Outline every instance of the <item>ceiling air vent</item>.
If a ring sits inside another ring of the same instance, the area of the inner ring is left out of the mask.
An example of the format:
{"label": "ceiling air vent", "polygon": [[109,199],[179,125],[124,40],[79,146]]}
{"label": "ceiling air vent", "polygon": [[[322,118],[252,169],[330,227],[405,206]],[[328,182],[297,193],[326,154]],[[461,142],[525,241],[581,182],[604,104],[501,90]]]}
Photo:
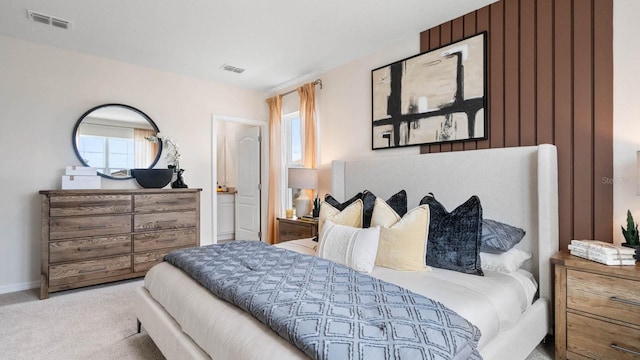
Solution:
{"label": "ceiling air vent", "polygon": [[56,18],[52,16],[40,13],[35,12],[27,9],[28,18],[35,22],[63,29],[71,29],[71,23],[67,20]]}
{"label": "ceiling air vent", "polygon": [[240,74],[241,73],[245,71],[245,69],[240,68],[226,64],[223,64],[221,67],[223,70]]}

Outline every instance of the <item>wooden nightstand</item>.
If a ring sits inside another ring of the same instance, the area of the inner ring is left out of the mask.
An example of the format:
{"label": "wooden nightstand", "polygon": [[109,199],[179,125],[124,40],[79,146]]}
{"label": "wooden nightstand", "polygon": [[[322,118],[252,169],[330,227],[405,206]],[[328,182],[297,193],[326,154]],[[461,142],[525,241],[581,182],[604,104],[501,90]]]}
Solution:
{"label": "wooden nightstand", "polygon": [[609,266],[570,255],[568,251],[562,251],[552,256],[551,261],[555,266],[555,341],[556,359],[640,359],[640,265],[630,266]]}
{"label": "wooden nightstand", "polygon": [[295,218],[291,219],[281,218],[277,218],[279,230],[279,235],[276,243],[292,240],[317,237],[318,227],[318,222],[310,220],[302,220]]}

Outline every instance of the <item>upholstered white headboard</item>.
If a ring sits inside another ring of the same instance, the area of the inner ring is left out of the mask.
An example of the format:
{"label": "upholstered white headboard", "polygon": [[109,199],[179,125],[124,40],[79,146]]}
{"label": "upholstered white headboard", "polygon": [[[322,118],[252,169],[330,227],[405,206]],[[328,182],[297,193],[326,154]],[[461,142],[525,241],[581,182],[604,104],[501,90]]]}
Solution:
{"label": "upholstered white headboard", "polygon": [[549,258],[559,249],[558,230],[557,151],[554,145],[545,144],[537,146],[518,147],[439,153],[407,156],[381,156],[371,159],[345,161],[337,160],[332,163],[332,194],[336,199],[343,201],[365,189],[384,199],[403,189],[407,192],[409,209],[417,206],[422,198],[430,192],[450,211],[475,194],[480,198],[483,210],[483,217],[510,224],[526,230],[526,236],[517,247],[534,253],[528,268],[539,282],[540,296],[551,300],[552,277]]}

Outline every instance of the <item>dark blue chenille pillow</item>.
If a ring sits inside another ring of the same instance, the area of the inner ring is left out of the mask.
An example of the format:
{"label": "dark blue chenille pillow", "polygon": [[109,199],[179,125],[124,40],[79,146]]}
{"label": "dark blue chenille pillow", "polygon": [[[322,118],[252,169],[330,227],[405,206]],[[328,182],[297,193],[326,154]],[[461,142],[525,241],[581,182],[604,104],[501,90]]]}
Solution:
{"label": "dark blue chenille pillow", "polygon": [[482,233],[481,252],[499,254],[508,251],[520,242],[526,234],[525,230],[503,223],[493,220],[483,219]]}
{"label": "dark blue chenille pillow", "polygon": [[[370,226],[373,213],[373,210],[377,196],[371,192],[367,190],[362,192],[363,210],[363,228],[369,228]],[[407,196],[405,190],[400,190],[399,192],[391,196],[386,202],[401,218],[407,213]]]}
{"label": "dark blue chenille pillow", "polygon": [[346,201],[342,203],[335,199],[332,195],[328,194],[325,195],[325,202],[332,206],[338,210],[341,211],[357,200],[363,198],[363,193],[361,192]]}
{"label": "dark blue chenille pillow", "polygon": [[450,213],[435,198],[432,193],[420,200],[420,205],[427,204],[430,209],[430,220],[427,247],[426,264],[430,266],[452,270],[464,273],[483,276],[480,257],[480,251],[482,235],[482,208],[478,196],[473,196]]}

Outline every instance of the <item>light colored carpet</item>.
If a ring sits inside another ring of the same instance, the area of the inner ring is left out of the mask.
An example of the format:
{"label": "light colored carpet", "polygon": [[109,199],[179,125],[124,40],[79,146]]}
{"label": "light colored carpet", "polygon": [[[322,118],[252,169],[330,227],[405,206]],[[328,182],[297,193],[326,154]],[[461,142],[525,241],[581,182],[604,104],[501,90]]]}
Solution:
{"label": "light colored carpet", "polygon": [[134,314],[132,301],[135,287],[142,286],[142,280],[119,282],[119,283],[51,294],[50,299],[39,301],[34,290],[0,296],[0,355],[0,359],[147,359],[165,359],[150,338],[144,331],[140,335],[136,331],[136,319]]}
{"label": "light colored carpet", "polygon": [[[132,360],[136,359],[149,360],[164,358],[151,339],[144,331],[140,334],[136,334],[136,319],[134,314],[132,301],[135,287],[142,286],[142,279],[122,282],[51,294],[49,299],[40,301],[37,297],[37,290],[32,290],[0,295],[0,359],[9,359],[14,360],[65,359]],[[553,358],[553,342],[540,345],[526,360],[549,360]]]}

